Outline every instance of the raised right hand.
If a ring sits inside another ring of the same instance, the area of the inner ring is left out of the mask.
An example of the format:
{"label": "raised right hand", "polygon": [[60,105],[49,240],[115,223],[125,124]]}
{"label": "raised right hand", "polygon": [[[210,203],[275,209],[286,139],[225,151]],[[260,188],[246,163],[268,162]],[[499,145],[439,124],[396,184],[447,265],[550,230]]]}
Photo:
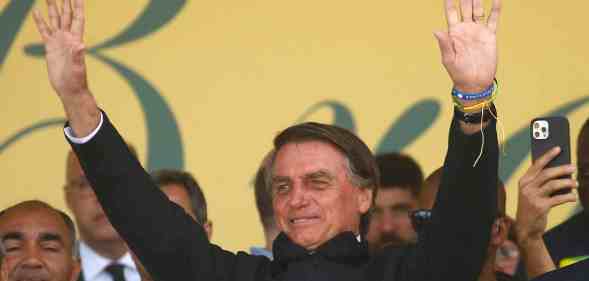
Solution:
{"label": "raised right hand", "polygon": [[64,103],[69,99],[88,93],[88,88],[86,74],[86,68],[84,58],[84,52],[85,48],[83,43],[84,23],[84,5],[83,0],[73,0],[74,4],[73,10],[69,0],[62,0],[60,12],[54,0],[47,0],[49,25],[43,18],[38,10],[35,10],[33,14],[37,28],[44,42],[45,47],[48,72],[51,84]]}
{"label": "raised right hand", "polygon": [[49,24],[44,20],[39,11],[35,10],[34,17],[36,24],[45,46],[47,68],[51,84],[60,98],[70,125],[76,136],[81,137],[89,135],[99,124],[100,112],[94,99],[88,88],[84,55],[85,48],[83,43],[84,21],[84,5],[83,0],[73,0],[74,4],[73,10],[69,0],[62,0],[60,12],[54,0],[47,0],[49,19]]}

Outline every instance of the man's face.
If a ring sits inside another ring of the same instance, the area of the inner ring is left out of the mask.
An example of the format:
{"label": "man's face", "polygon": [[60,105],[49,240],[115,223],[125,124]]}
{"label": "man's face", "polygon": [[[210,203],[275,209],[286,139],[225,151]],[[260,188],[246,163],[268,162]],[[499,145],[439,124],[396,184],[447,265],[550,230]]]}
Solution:
{"label": "man's face", "polygon": [[121,239],[116,231],[110,223],[87,180],[81,167],[77,159],[73,153],[70,153],[67,160],[65,196],[67,205],[71,211],[78,227],[80,234],[82,240],[88,242],[100,242],[117,241]]}
{"label": "man's face", "polygon": [[[194,212],[190,198],[190,196],[187,191],[183,186],[176,184],[163,185],[161,189],[165,193],[169,200],[175,203],[181,207],[189,215],[196,221],[196,215]],[[203,226],[210,240],[212,233],[212,225],[208,220]]]}
{"label": "man's face", "polygon": [[399,187],[393,187],[389,188],[381,188],[377,194],[375,202],[375,208],[370,221],[367,237],[371,249],[377,250],[389,245],[399,246],[416,241],[416,233],[413,228],[410,217],[410,212],[416,209],[417,201],[410,191]]}
{"label": "man's face", "polygon": [[175,184],[170,184],[162,187],[162,191],[165,193],[169,200],[175,203],[185,210],[186,213],[190,215],[193,219],[197,219],[193,211],[188,192],[182,186]]}
{"label": "man's face", "polygon": [[72,281],[77,279],[79,272],[79,263],[72,257],[73,247],[69,231],[60,215],[54,211],[44,208],[17,207],[6,212],[0,219],[0,234],[2,244],[6,251],[6,256],[3,261],[2,268],[6,275],[4,281]]}
{"label": "man's face", "polygon": [[359,234],[359,223],[361,214],[366,212],[369,208],[371,203],[371,190],[356,187],[350,182],[346,158],[343,154],[330,144],[318,141],[307,141],[286,144],[278,151],[274,162],[272,184],[273,204],[277,225],[295,243],[309,250],[316,248],[341,232],[349,231]]}

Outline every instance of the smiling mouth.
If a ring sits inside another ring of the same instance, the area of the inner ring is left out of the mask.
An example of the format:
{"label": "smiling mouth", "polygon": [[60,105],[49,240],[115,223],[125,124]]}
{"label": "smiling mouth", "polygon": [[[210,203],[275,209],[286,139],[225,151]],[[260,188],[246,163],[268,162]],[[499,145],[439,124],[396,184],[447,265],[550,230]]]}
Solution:
{"label": "smiling mouth", "polygon": [[320,218],[318,217],[305,217],[301,218],[297,218],[291,219],[289,221],[291,225],[296,225],[294,226],[301,225],[306,225],[314,223]]}

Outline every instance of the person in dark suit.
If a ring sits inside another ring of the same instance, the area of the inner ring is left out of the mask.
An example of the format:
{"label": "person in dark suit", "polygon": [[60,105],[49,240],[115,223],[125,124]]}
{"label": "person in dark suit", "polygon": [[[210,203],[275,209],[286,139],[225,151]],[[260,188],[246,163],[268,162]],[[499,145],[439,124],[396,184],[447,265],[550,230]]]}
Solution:
{"label": "person in dark suit", "polygon": [[[125,241],[118,234],[111,224],[98,201],[75,154],[71,151],[67,154],[66,167],[66,182],[64,190],[66,204],[73,215],[80,233],[79,242],[79,253],[82,266],[82,271],[78,281],[141,281],[135,264],[132,259]],[[130,145],[130,150],[135,158],[136,156],[135,149]],[[115,278],[124,278],[124,280],[119,280]]]}
{"label": "person in dark suit", "polygon": [[[269,163],[268,185],[272,193],[274,213],[281,232],[273,244],[274,261],[242,252],[234,254],[210,243],[203,228],[175,204],[169,201],[131,154],[106,114],[99,109],[88,87],[84,59],[83,31],[84,27],[83,0],[75,0],[74,9],[65,9],[60,13],[55,3],[49,1],[49,25],[36,11],[34,17],[45,45],[49,77],[64,107],[68,120],[65,132],[105,212],[117,230],[156,280],[346,280],[474,280],[480,272],[489,239],[489,231],[496,213],[498,150],[495,121],[489,113],[497,64],[496,33],[501,1],[496,0],[486,23],[482,2],[478,0],[463,0],[460,12],[450,0],[445,1],[449,32],[436,32],[445,67],[454,83],[454,93],[463,93],[473,99],[460,99],[451,126],[444,175],[430,226],[414,247],[392,249],[370,258],[363,235],[371,207],[379,185],[376,164],[368,147],[354,134],[339,127],[316,123],[299,124],[283,130],[274,140],[274,152]],[[472,224],[464,225],[464,218]]]}

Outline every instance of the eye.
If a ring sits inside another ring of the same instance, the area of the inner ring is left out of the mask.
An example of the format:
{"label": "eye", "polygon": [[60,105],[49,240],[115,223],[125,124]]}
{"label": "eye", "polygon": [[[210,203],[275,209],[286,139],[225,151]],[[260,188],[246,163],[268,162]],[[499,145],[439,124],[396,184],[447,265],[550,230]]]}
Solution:
{"label": "eye", "polygon": [[44,250],[52,252],[58,252],[61,250],[61,246],[57,243],[53,242],[46,242],[41,245]]}
{"label": "eye", "polygon": [[10,247],[5,247],[5,251],[8,253],[18,251],[20,248],[20,246],[8,246]]}
{"label": "eye", "polygon": [[290,186],[288,184],[284,183],[282,183],[275,185],[274,190],[274,192],[277,194],[283,194],[287,193],[290,189]]}
{"label": "eye", "polygon": [[18,251],[21,247],[20,242],[15,241],[11,241],[9,240],[8,242],[7,240],[3,246],[4,249],[7,253],[12,252]]}
{"label": "eye", "polygon": [[327,179],[323,177],[318,177],[316,178],[312,178],[307,181],[310,186],[315,189],[318,190],[323,190],[330,186],[330,181]]}

